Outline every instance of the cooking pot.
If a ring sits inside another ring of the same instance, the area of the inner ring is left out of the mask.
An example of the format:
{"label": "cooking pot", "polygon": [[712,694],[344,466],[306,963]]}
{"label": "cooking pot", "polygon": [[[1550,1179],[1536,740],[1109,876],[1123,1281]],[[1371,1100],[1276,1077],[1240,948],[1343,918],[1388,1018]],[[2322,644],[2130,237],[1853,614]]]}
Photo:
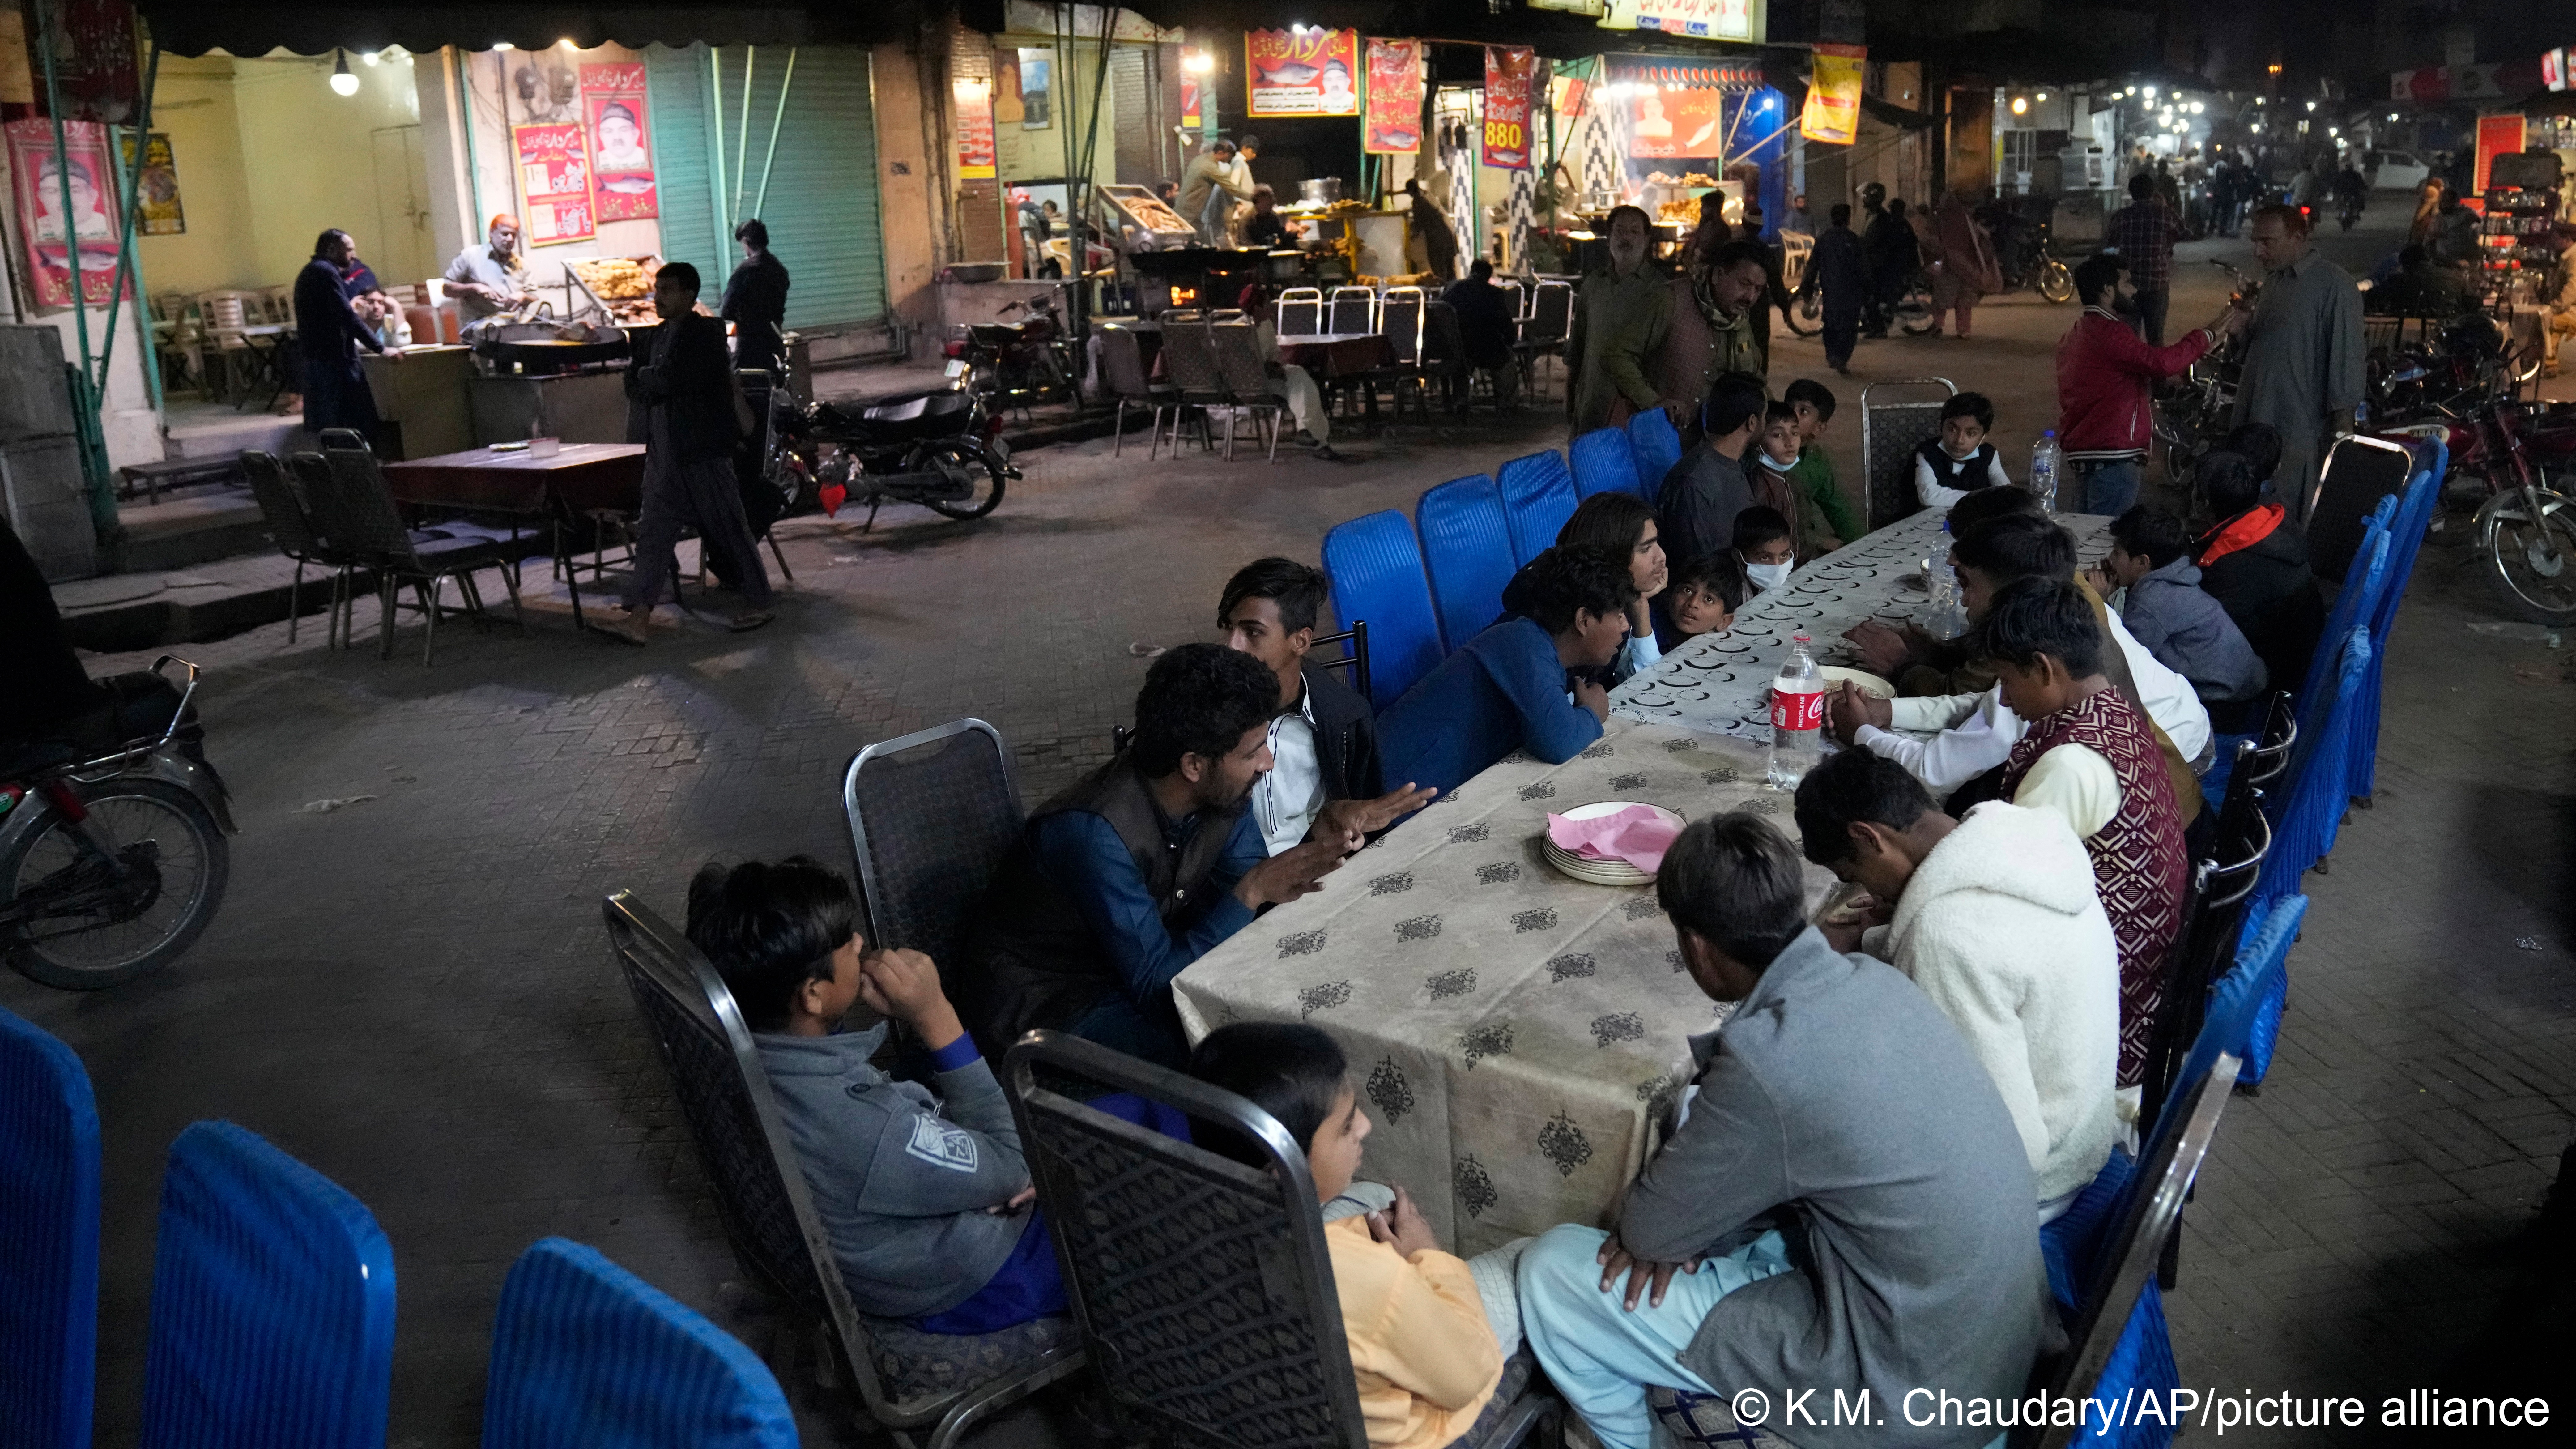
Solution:
{"label": "cooking pot", "polygon": [[1300,203],[1307,206],[1328,206],[1342,199],[1342,179],[1338,177],[1308,179],[1300,182]]}

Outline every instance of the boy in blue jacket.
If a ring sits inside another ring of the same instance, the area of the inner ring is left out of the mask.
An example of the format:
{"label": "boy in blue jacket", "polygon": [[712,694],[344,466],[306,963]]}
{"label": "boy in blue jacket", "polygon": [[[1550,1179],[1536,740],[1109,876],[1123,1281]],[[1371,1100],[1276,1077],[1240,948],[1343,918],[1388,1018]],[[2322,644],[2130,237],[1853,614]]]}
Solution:
{"label": "boy in blue jacket", "polygon": [[1378,721],[1384,776],[1450,792],[1518,747],[1549,763],[1563,763],[1599,738],[1608,712],[1607,690],[1588,676],[1609,666],[1629,632],[1627,610],[1638,595],[1626,560],[1596,547],[1568,546],[1546,549],[1516,576],[1507,595],[1516,613],[1478,634],[1407,691]]}

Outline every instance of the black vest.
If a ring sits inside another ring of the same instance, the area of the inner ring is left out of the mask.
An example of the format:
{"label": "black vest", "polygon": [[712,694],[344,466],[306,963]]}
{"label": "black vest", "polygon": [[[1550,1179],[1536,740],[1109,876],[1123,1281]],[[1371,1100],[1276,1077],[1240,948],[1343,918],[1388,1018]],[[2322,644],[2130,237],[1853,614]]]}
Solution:
{"label": "black vest", "polygon": [[[1039,870],[1033,842],[1039,822],[1071,810],[1092,813],[1107,821],[1128,852],[1163,921],[1195,906],[1246,804],[1200,814],[1186,832],[1172,837],[1147,783],[1123,753],[1038,808],[997,872],[982,909],[970,924],[964,969],[950,985],[961,1015],[989,1059],[996,1060],[1022,1032],[1036,1028],[1065,1029],[1123,986],[1106,952],[1095,938],[1074,896]],[[1149,1009],[1148,1015],[1170,1015],[1168,1000]]]}
{"label": "black vest", "polygon": [[1998,451],[1991,442],[1982,444],[1967,459],[1952,459],[1937,437],[1921,445],[1917,454],[1931,469],[1937,483],[1946,488],[1963,491],[1971,491],[1992,485],[1991,467]]}

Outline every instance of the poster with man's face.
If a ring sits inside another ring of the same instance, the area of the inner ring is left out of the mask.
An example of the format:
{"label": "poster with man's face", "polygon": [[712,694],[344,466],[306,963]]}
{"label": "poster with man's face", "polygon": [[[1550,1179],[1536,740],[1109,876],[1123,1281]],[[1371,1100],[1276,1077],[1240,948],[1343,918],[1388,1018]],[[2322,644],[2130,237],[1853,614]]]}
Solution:
{"label": "poster with man's face", "polygon": [[580,68],[581,96],[592,153],[596,216],[600,222],[658,217],[658,191],[649,141],[645,70],[641,63],[584,63]]}
{"label": "poster with man's face", "polygon": [[[91,306],[106,306],[114,289],[121,239],[116,197],[103,126],[89,122],[65,122],[65,153],[57,156],[51,123],[38,118],[7,121],[5,131],[14,208],[25,250],[25,272],[35,308],[56,311],[72,306],[76,255],[81,298]],[[130,276],[125,294],[133,295]]]}

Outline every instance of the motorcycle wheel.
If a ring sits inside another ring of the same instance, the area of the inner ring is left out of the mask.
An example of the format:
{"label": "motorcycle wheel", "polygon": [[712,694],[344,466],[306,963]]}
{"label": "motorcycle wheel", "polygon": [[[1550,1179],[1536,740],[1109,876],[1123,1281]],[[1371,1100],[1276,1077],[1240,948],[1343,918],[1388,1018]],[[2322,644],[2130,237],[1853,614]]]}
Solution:
{"label": "motorcycle wheel", "polygon": [[126,890],[83,881],[105,873],[73,826],[56,816],[0,859],[0,908],[60,894],[59,906],[36,905],[30,917],[13,928],[6,944],[9,965],[40,984],[68,990],[96,990],[139,978],[178,959],[210,923],[228,884],[229,847],[221,828],[196,796],[177,786],[156,779],[127,778],[84,789],[83,802],[124,859],[144,867]]}
{"label": "motorcycle wheel", "polygon": [[1790,306],[1783,314],[1784,322],[1792,333],[1801,337],[1814,337],[1821,329],[1821,297],[1814,290],[1794,295]]}
{"label": "motorcycle wheel", "polygon": [[2482,505],[2475,519],[2475,536],[2487,565],[2487,576],[2507,604],[2533,622],[2554,626],[2576,625],[2576,501],[2552,489],[2537,487],[2538,517],[2526,505],[2522,489],[2499,493]]}
{"label": "motorcycle wheel", "polygon": [[2051,257],[2043,263],[2038,274],[2037,289],[2044,299],[2052,304],[2064,304],[2073,300],[2075,293],[2070,269],[2060,260]]}
{"label": "motorcycle wheel", "polygon": [[926,506],[949,518],[965,520],[979,519],[993,512],[1005,493],[1005,479],[1002,466],[979,448],[967,443],[952,441],[930,447],[917,465],[938,471],[963,485],[968,490],[963,497],[923,500]]}
{"label": "motorcycle wheel", "polygon": [[1940,318],[1932,309],[1932,287],[1928,271],[1916,271],[1893,310],[1893,316],[1899,330],[1910,336],[1922,336],[1932,332],[1940,325]]}

